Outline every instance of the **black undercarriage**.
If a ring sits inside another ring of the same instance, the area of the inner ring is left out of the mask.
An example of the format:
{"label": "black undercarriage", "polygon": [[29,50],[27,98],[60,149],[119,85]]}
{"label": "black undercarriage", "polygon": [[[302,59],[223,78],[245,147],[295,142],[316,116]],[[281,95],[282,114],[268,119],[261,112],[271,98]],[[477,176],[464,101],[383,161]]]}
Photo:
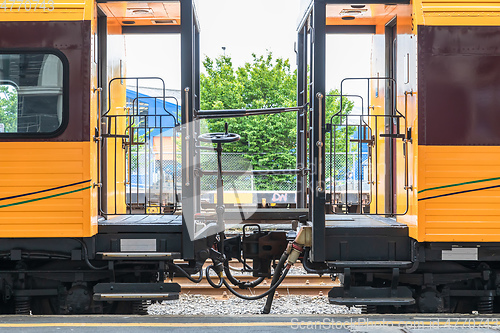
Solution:
{"label": "black undercarriage", "polygon": [[[178,299],[181,287],[171,278],[188,275],[193,281],[201,281],[198,274],[203,274],[203,264],[208,260],[217,261],[233,259],[244,261],[251,259],[253,275],[258,278],[271,277],[272,270],[288,243],[295,235],[295,231],[264,231],[256,224],[247,224],[245,234],[225,238],[222,252],[220,237],[215,236],[195,241],[195,259],[182,261],[182,231],[180,218],[176,216],[157,218],[137,216],[117,218],[101,222],[98,234],[92,238],[76,239],[69,238],[3,239],[0,246],[1,269],[0,274],[1,312],[23,314],[147,313],[147,306],[154,300]],[[328,295],[330,303],[361,307],[368,313],[422,312],[426,313],[478,311],[485,314],[497,311],[497,296],[500,248],[497,243],[418,243],[409,237],[407,227],[391,219],[365,216],[343,218],[327,215],[326,242],[326,262],[312,262],[311,247],[305,247],[301,257],[305,269],[312,274],[332,274],[341,279],[341,286],[333,288]],[[220,252],[226,253],[221,260]]]}

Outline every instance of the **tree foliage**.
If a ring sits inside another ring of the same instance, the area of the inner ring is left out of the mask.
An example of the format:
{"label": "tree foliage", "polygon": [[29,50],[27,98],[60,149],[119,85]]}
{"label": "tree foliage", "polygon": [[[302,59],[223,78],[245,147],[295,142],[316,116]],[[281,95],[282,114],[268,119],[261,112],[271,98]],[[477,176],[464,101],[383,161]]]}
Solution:
{"label": "tree foliage", "polygon": [[[229,56],[220,56],[215,59],[205,58],[203,64],[207,74],[202,74],[200,79],[201,89],[201,109],[205,110],[224,109],[253,109],[295,106],[297,100],[296,83],[297,79],[296,72],[292,71],[289,60],[279,58],[274,60],[271,52],[264,56],[252,55],[253,60],[235,70]],[[241,141],[224,145],[224,151],[242,153],[255,170],[295,168],[296,160],[296,119],[297,115],[294,111],[279,114],[223,119],[213,119],[208,121],[208,132],[223,132],[226,120],[229,125],[229,131],[241,135]],[[327,114],[327,120],[338,111],[340,102],[338,98],[326,100]],[[271,177],[275,187],[280,187],[280,182],[290,183],[294,181],[294,175],[275,175]],[[257,177],[255,184],[256,190],[265,190],[270,189],[269,178]],[[352,110],[352,102],[344,99],[344,109],[348,111]]]}
{"label": "tree foliage", "polygon": [[16,124],[18,107],[18,101],[17,94],[14,88],[8,85],[0,85],[0,124],[4,124],[4,131],[7,133],[12,132],[16,132],[17,128]]}

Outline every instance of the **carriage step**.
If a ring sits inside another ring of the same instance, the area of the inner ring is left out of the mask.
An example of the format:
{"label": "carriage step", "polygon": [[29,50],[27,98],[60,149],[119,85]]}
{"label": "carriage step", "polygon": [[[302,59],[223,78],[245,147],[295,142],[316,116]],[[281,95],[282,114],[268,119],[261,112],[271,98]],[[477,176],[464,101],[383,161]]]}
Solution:
{"label": "carriage step", "polygon": [[166,259],[170,260],[175,259],[181,259],[181,252],[96,252],[97,257],[103,260],[157,260]]}
{"label": "carriage step", "polygon": [[360,305],[394,305],[398,306],[403,305],[411,305],[415,304],[415,298],[375,298],[371,299],[365,298],[329,298],[329,303],[332,304],[349,306]]}
{"label": "carriage step", "polygon": [[194,215],[195,220],[208,221],[216,221],[217,219],[217,214],[206,214],[198,213]]}
{"label": "carriage step", "polygon": [[326,263],[330,266],[333,266],[337,268],[364,268],[368,267],[373,268],[408,268],[412,266],[414,262],[408,261],[329,261]]}
{"label": "carriage step", "polygon": [[328,295],[330,304],[346,305],[348,306],[359,305],[410,305],[415,304],[415,300],[412,296],[412,292],[408,287],[402,286],[398,286],[397,289],[387,288],[376,288],[364,286],[359,286],[355,287],[351,287],[349,290],[345,290],[344,287],[335,287],[330,290]]}
{"label": "carriage step", "polygon": [[179,299],[179,295],[181,288],[178,283],[100,283],[94,286],[94,292],[93,299],[96,301],[125,301],[148,300],[175,300]]}

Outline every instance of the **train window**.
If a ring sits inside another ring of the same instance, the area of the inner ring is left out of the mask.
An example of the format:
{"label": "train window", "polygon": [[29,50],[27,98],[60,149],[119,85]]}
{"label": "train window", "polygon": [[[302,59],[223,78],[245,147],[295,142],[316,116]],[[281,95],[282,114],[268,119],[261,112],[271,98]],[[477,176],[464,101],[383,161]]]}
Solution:
{"label": "train window", "polygon": [[18,102],[18,93],[15,85],[8,82],[0,82],[0,133],[10,133],[15,132],[17,128]]}
{"label": "train window", "polygon": [[0,51],[0,136],[16,134],[23,136],[32,136],[54,134],[59,132],[67,121],[64,110],[65,101],[64,84],[65,72],[62,57],[51,52],[30,52],[4,53]]}

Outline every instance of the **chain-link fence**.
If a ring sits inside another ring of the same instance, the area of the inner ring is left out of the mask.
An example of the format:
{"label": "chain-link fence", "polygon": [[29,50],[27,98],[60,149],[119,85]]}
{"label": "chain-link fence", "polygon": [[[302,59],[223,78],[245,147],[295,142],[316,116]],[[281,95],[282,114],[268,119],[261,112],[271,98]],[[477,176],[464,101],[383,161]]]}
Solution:
{"label": "chain-link fence", "polygon": [[[253,169],[250,155],[238,153],[222,153],[222,169],[226,171],[248,171],[241,175],[224,175],[225,191],[296,191],[296,175],[253,175],[251,171]],[[358,191],[361,184],[363,193],[369,191],[369,152],[355,153],[340,153],[333,154],[327,153],[325,157],[326,188],[334,187],[336,191],[350,190]],[[173,158],[173,154],[165,154],[161,162],[154,153],[141,152],[131,156],[131,166],[130,183],[131,187],[144,189],[154,186],[158,187],[161,177],[160,171],[163,171],[164,188],[171,188],[174,181],[180,189],[182,170],[180,153],[177,157],[177,161]],[[217,154],[213,152],[203,152],[200,156],[200,169],[204,171],[217,171]],[[201,179],[201,191],[215,191],[217,187],[217,175],[204,175]]]}
{"label": "chain-link fence", "polygon": [[325,167],[326,177],[326,186],[327,190],[334,189],[335,192],[346,191],[354,191],[358,192],[361,187],[361,192],[370,192],[370,172],[369,156],[368,152],[360,152],[327,154],[326,155],[326,163]]}
{"label": "chain-link fence", "polygon": [[176,193],[180,192],[182,171],[180,162],[176,161],[174,153],[163,153],[163,157],[151,149],[140,148],[139,151],[134,151],[130,154],[126,153],[126,196],[128,204],[140,204],[144,203],[147,205],[160,203],[165,204],[173,203],[176,199]]}
{"label": "chain-link fence", "polygon": [[[248,171],[242,175],[224,175],[224,186],[226,191],[255,191],[255,186],[254,177],[251,172],[252,168],[251,162],[246,158],[244,154],[236,153],[222,153],[222,167],[223,171]],[[200,168],[204,171],[217,171],[217,152],[203,152],[200,156]],[[201,179],[201,191],[215,191],[217,188],[217,175],[204,175]]]}

